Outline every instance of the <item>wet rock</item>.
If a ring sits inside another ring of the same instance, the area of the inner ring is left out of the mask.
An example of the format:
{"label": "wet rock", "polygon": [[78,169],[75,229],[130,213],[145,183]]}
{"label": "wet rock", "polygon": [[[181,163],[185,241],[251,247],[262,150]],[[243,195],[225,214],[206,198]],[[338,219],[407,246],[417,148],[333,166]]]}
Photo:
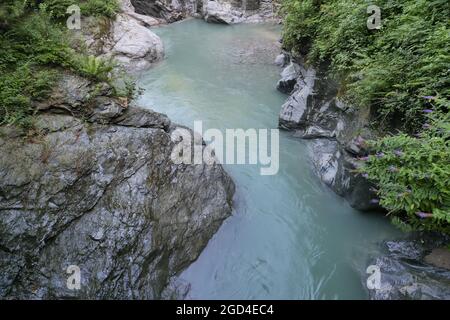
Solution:
{"label": "wet rock", "polygon": [[311,155],[313,162],[314,167],[317,174],[324,183],[331,187],[335,183],[335,179],[337,174],[338,166],[338,160],[340,156],[337,146],[337,141],[330,139],[319,139],[315,140],[312,140],[310,145]]}
{"label": "wet rock", "polygon": [[309,69],[306,76],[303,80],[304,85],[295,90],[283,105],[281,108],[279,119],[279,123],[280,127],[287,129],[291,129],[302,128],[307,124],[307,115],[313,101],[313,92],[315,77],[315,70]]}
{"label": "wet rock", "polygon": [[450,270],[436,266],[429,262],[430,251],[441,254],[441,249],[435,249],[449,242],[449,238],[442,235],[426,234],[412,235],[410,239],[395,241],[389,241],[384,244],[386,254],[369,262],[378,267],[381,273],[381,287],[369,291],[370,298],[377,300],[410,299],[433,299],[446,300],[450,299]]}
{"label": "wet rock", "polygon": [[[60,94],[43,106],[35,122],[36,136],[28,138],[0,126],[0,298],[53,299],[75,298],[98,299],[155,299],[185,295],[187,287],[177,283],[177,275],[195,260],[224,220],[230,215],[234,188],[233,182],[220,165],[188,165],[172,163],[171,156],[174,146],[169,133],[178,125],[170,123],[167,117],[152,111],[129,106],[124,108],[118,100],[105,96],[91,100],[85,97],[92,89],[93,83],[75,76],[65,75],[55,92]],[[81,290],[70,290],[67,286],[68,266],[78,266],[81,272]]]}
{"label": "wet rock", "polygon": [[136,12],[141,15],[149,16],[154,17],[169,23],[175,22],[180,20],[184,18],[190,13],[196,13],[196,6],[199,1],[177,0],[170,1],[148,0],[131,0],[131,2],[135,8]]}
{"label": "wet rock", "polygon": [[289,94],[293,91],[298,79],[300,75],[300,67],[297,63],[292,62],[286,67],[285,67],[281,73],[281,78],[278,82],[277,85],[277,89],[281,92],[288,94]]}

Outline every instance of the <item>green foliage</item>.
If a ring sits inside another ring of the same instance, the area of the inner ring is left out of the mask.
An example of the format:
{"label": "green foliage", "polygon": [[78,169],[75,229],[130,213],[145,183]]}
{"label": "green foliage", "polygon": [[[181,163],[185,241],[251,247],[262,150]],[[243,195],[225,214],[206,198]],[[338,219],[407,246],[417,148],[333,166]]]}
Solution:
{"label": "green foliage", "polygon": [[105,59],[91,55],[80,55],[74,64],[76,68],[80,74],[91,79],[100,81],[109,82],[111,72],[115,69],[116,65],[112,59]]}
{"label": "green foliage", "polygon": [[37,13],[29,15],[25,18],[18,20],[14,27],[4,33],[3,40],[9,43],[9,47],[5,49],[13,53],[17,58],[15,62],[20,64],[24,60],[41,65],[67,66],[70,65],[70,60],[73,53],[68,44],[65,29],[56,26],[52,21],[48,12],[40,9]]}
{"label": "green foliage", "polygon": [[[329,66],[331,72],[342,85],[340,93],[345,101],[361,108],[370,108],[374,123],[378,128],[399,129],[404,132],[372,142],[372,147],[377,154],[370,156],[363,169],[369,178],[378,185],[378,193],[381,205],[389,210],[395,224],[403,229],[436,230],[450,232],[450,164],[449,137],[450,57],[450,30],[449,26],[450,4],[449,0],[378,0],[372,3],[364,0],[284,0],[281,12],[285,17],[283,40],[285,48],[306,57],[308,64]],[[371,3],[381,8],[382,29],[369,31],[366,23],[369,16],[366,10]],[[421,131],[418,137],[410,135]]]}
{"label": "green foliage", "polygon": [[284,0],[282,12],[286,15],[283,35],[284,47],[307,55],[308,61],[313,64],[330,63],[332,72],[343,84],[344,99],[359,107],[372,107],[376,114],[378,123],[397,126],[401,124],[403,130],[411,132],[420,127],[424,120],[422,113],[423,103],[422,96],[439,95],[447,98],[450,94],[450,32],[449,28],[450,2],[446,0],[429,1],[425,0],[379,0],[373,3],[381,7],[382,30],[370,30],[366,27],[368,2],[363,0]]}
{"label": "green foliage", "polygon": [[[448,113],[433,112],[427,117],[429,122],[425,125],[426,129],[416,137],[402,134],[387,137],[370,143],[376,154],[369,156],[363,168],[369,179],[375,182],[378,186],[378,193],[381,205],[389,210],[391,215],[396,216],[396,224],[420,230],[435,230],[450,233],[450,117]],[[437,100],[434,109],[439,105],[446,102]]]}
{"label": "green foliage", "polygon": [[142,89],[137,86],[135,80],[126,75],[121,75],[120,78],[114,80],[116,80],[113,85],[113,92],[114,96],[123,98],[127,98],[127,100],[131,100],[135,99],[142,93]]}
{"label": "green foliage", "polygon": [[314,38],[317,29],[318,15],[320,6],[313,0],[298,1],[290,0],[284,0],[281,9],[281,14],[285,16],[284,20],[283,37],[283,43],[286,48],[296,50],[302,53],[306,53],[310,47],[310,45]]}
{"label": "green foliage", "polygon": [[2,0],[3,3],[0,6],[0,30],[2,29],[1,28],[6,26],[12,21],[19,17],[24,13],[26,6],[26,1],[8,0]]}
{"label": "green foliage", "polygon": [[73,4],[80,5],[82,14],[106,17],[113,17],[119,8],[117,1],[103,0],[87,0],[83,1],[65,0],[8,0],[0,2],[0,124],[9,124],[28,125],[31,121],[31,117],[34,113],[33,102],[46,98],[57,79],[56,72],[51,70],[65,68],[95,81],[111,83],[110,74],[115,66],[112,60],[105,60],[91,56],[87,56],[82,52],[78,52],[70,47],[68,32],[63,19],[66,15],[67,7]]}
{"label": "green foliage", "polygon": [[114,17],[119,10],[119,5],[117,0],[87,0],[80,4],[81,11],[83,15],[101,17],[106,17],[110,18]]}

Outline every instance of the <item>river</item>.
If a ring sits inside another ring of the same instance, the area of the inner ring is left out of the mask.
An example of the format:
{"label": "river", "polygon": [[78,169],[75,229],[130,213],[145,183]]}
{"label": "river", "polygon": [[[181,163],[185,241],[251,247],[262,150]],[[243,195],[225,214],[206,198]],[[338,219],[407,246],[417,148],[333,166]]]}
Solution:
{"label": "river", "polygon": [[[363,278],[371,256],[377,255],[382,240],[398,237],[400,233],[380,214],[358,212],[325,186],[312,171],[307,142],[294,138],[290,132],[280,132],[280,168],[277,175],[261,177],[258,165],[224,165],[237,185],[233,215],[227,219],[197,260],[180,277],[191,284],[190,299],[366,299],[368,295]],[[280,26],[270,24],[229,26],[212,24],[193,19],[154,29],[164,42],[166,53],[165,60],[141,76],[139,86],[145,90],[138,103],[168,115],[172,121],[191,127],[195,120],[202,120],[204,129],[213,128],[224,130],[228,128],[277,128],[279,109],[287,97],[274,89],[281,69],[272,63],[279,51],[277,41],[280,36]]]}

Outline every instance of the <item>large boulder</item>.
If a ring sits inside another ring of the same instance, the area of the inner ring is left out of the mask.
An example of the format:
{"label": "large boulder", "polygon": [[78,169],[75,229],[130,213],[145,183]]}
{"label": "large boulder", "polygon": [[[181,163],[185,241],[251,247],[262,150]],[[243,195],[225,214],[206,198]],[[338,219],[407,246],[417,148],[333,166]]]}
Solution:
{"label": "large boulder", "polygon": [[[195,260],[226,217],[230,216],[234,187],[233,182],[220,165],[195,165],[175,164],[170,160],[174,145],[170,133],[177,127],[164,115],[145,109],[128,106],[119,100],[105,96],[89,99],[84,96],[96,86],[78,77],[66,75],[56,91],[55,99],[48,103],[40,105],[41,111],[36,117],[34,135],[24,135],[15,127],[0,127],[0,298],[43,299],[82,298],[97,299],[153,299],[175,297],[186,292],[185,287],[177,281],[177,275]],[[69,266],[77,266],[81,272],[81,289],[72,291],[67,285]],[[71,91],[71,97],[62,93]]]}
{"label": "large boulder", "polygon": [[121,10],[113,19],[107,20],[100,20],[95,17],[84,17],[82,23],[83,27],[79,30],[74,30],[71,35],[74,45],[84,46],[89,54],[100,57],[107,58],[112,58],[127,71],[132,73],[142,71],[147,69],[163,58],[164,54],[163,44],[160,38],[148,28],[162,23],[162,21],[152,17],[138,14],[135,11],[129,0],[120,0]]}
{"label": "large boulder", "polygon": [[[277,88],[280,92],[284,93],[289,94],[293,91],[296,84],[297,84],[297,80],[300,76],[301,75],[300,71],[300,67],[297,63],[292,62],[287,66],[285,67],[281,73],[281,79],[279,80],[277,84]],[[280,64],[284,64],[284,60],[283,62],[279,61],[285,58],[284,57],[280,58],[278,56],[276,62],[274,63]]]}
{"label": "large boulder", "polygon": [[163,44],[160,38],[133,17],[125,13],[117,15],[111,27],[110,34],[106,42],[103,50],[105,55],[114,57],[119,63],[123,65],[129,70],[134,71],[138,71],[146,69],[156,62],[162,60],[164,53]]}
{"label": "large boulder", "polygon": [[296,90],[291,94],[281,108],[279,119],[279,124],[281,128],[288,129],[293,129],[305,127],[307,124],[307,116],[308,112],[311,108],[313,96],[313,92],[315,80],[315,70],[311,68],[305,72],[304,77],[297,80],[299,83]]}

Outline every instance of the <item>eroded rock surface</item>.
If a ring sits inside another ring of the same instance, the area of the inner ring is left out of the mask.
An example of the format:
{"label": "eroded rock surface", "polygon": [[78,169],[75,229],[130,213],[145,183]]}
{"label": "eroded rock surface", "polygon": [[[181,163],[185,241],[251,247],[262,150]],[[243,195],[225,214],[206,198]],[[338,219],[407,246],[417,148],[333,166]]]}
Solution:
{"label": "eroded rock surface", "polygon": [[[41,111],[36,118],[36,130],[27,136],[22,135],[19,129],[0,126],[0,298],[38,299],[85,298],[151,299],[176,297],[186,291],[186,287],[176,282],[177,275],[195,260],[225,218],[230,215],[234,184],[220,165],[175,165],[169,160],[174,146],[169,133],[177,127],[164,115],[147,110],[126,106],[118,100],[105,96],[89,101],[89,92],[95,89],[89,81],[70,75],[65,75],[50,102],[40,105]],[[81,273],[81,290],[68,290],[66,269],[72,265],[79,266]]]}
{"label": "eroded rock surface", "polygon": [[138,20],[127,14],[118,14],[111,28],[111,35],[105,45],[104,51],[109,55],[113,56],[117,61],[129,69],[138,71],[148,69],[152,63],[159,61],[164,57],[164,50],[162,42],[160,38],[146,27],[140,24]]}
{"label": "eroded rock surface", "polygon": [[[356,171],[362,163],[357,159],[367,153],[363,142],[370,137],[371,132],[367,129],[369,116],[367,110],[356,110],[338,98],[338,87],[335,81],[329,78],[325,70],[311,68],[292,60],[282,71],[282,79],[278,82],[277,87],[282,92],[291,93],[281,108],[279,119],[279,127],[284,129],[293,131],[296,137],[310,140],[311,156],[314,168],[321,179],[338,194],[345,197],[353,207],[362,210],[370,210],[379,209],[372,184]],[[279,64],[287,58],[278,57]]]}
{"label": "eroded rock surface", "polygon": [[[441,265],[437,266],[427,259],[436,248],[448,244],[449,238],[442,235],[429,235],[423,235],[415,236],[410,239],[395,241],[388,241],[384,244],[386,253],[382,256],[375,258],[371,263],[379,268],[381,275],[381,285],[379,289],[369,290],[370,298],[379,300],[406,299],[435,299],[446,300],[450,299],[450,270]],[[445,255],[450,252],[448,248],[442,248],[442,250],[446,250]]]}
{"label": "eroded rock surface", "polygon": [[256,23],[275,19],[276,5],[272,0],[173,0],[130,0],[135,7],[137,13],[162,19],[169,23],[191,16],[204,18],[207,22],[229,24],[234,24],[244,22]]}
{"label": "eroded rock surface", "polygon": [[256,23],[274,19],[276,10],[272,0],[249,0],[245,1],[239,0],[207,0],[202,2],[202,15],[206,21],[215,23],[234,24],[244,22]]}

